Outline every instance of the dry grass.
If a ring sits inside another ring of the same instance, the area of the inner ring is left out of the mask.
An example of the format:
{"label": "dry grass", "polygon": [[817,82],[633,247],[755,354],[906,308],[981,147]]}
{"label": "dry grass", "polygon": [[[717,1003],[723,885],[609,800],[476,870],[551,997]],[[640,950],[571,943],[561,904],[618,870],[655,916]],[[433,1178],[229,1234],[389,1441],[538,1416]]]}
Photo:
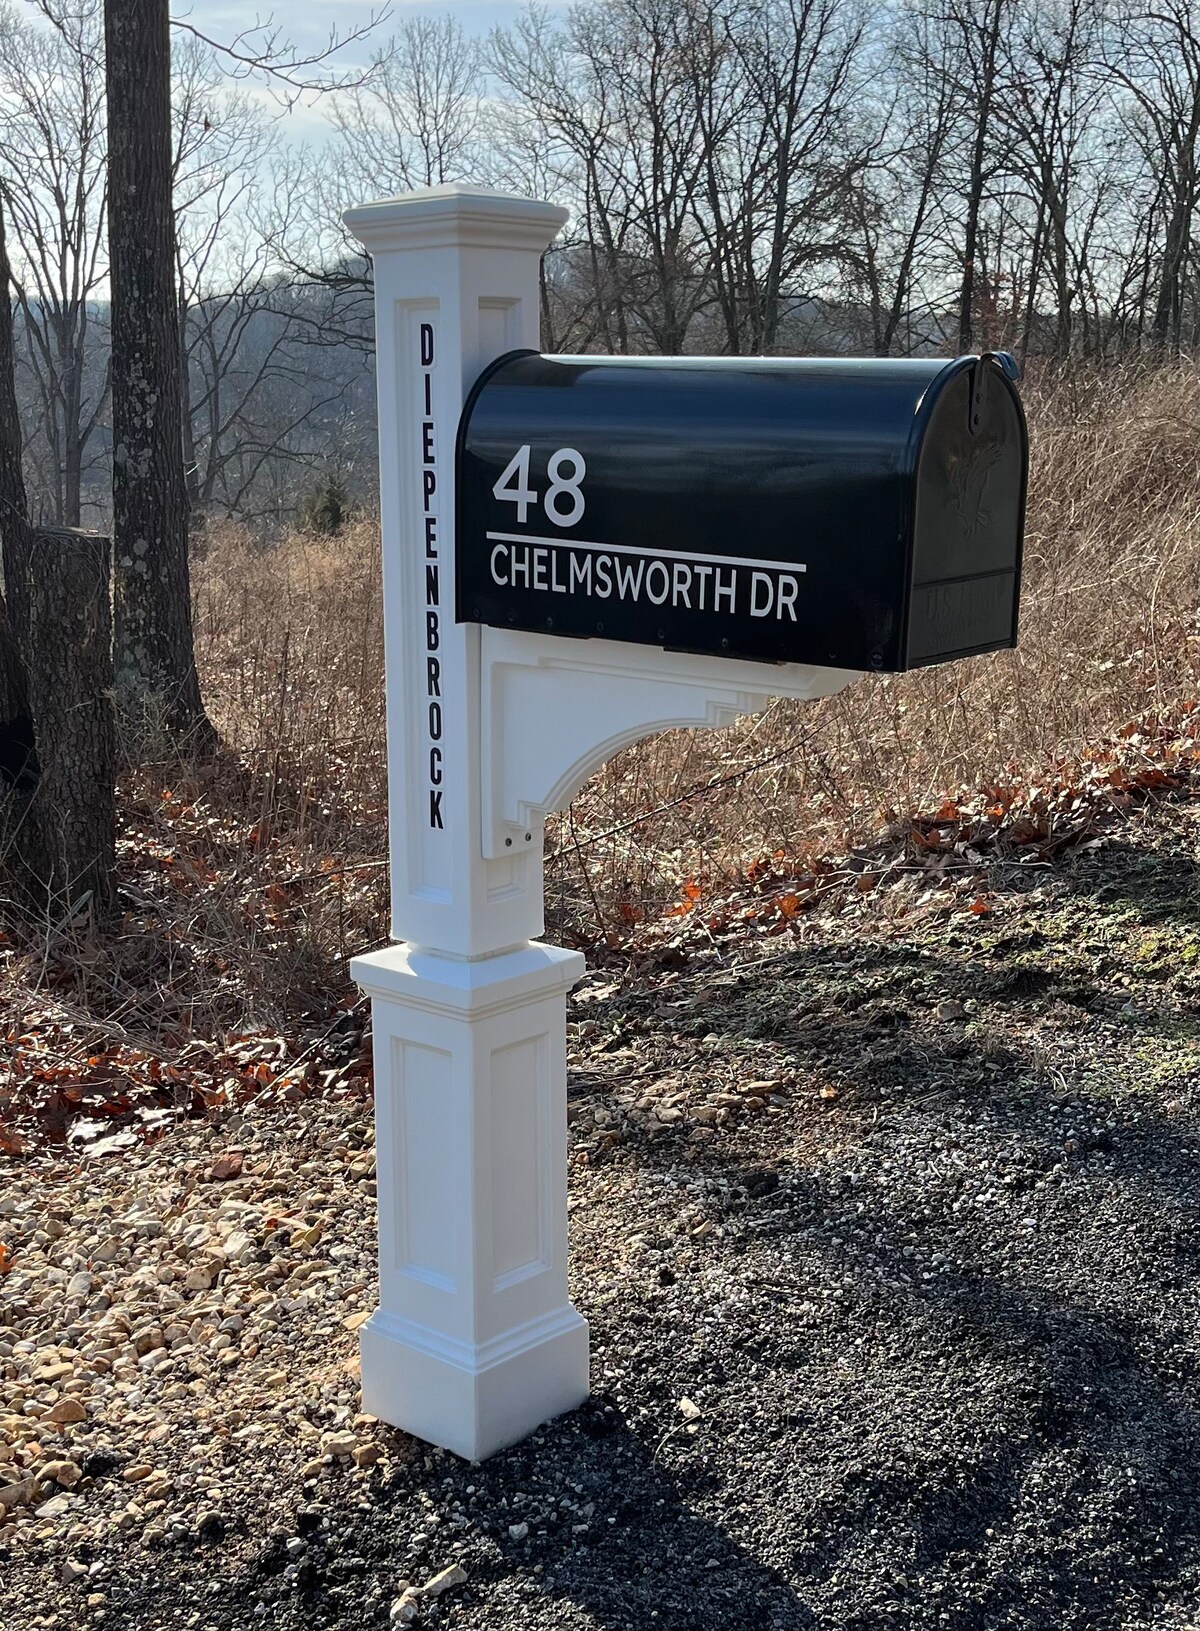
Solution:
{"label": "dry grass", "polygon": [[[936,808],[947,796],[998,781],[1069,778],[1134,718],[1168,718],[1197,693],[1197,387],[1194,369],[1182,366],[1033,381],[1027,389],[1034,453],[1021,649],[899,677],[871,677],[823,704],[782,703],[728,731],[663,735],[617,757],[547,833],[550,932],[580,941],[613,940],[690,891],[720,890],[752,860],[779,854],[798,865],[876,837],[884,824]],[[123,789],[122,876],[128,910],[119,932],[84,956],[60,957],[52,939],[10,961],[9,973],[38,1002],[52,985],[74,1013],[176,1056],[189,1037],[280,1027],[323,1013],[346,991],[345,957],[386,937],[386,828],[378,545],[373,526],[363,522],[332,541],[299,536],[268,550],[232,530],[216,532],[196,570],[197,646],[209,708],[229,750],[225,763],[197,771],[161,765],[139,772]]]}

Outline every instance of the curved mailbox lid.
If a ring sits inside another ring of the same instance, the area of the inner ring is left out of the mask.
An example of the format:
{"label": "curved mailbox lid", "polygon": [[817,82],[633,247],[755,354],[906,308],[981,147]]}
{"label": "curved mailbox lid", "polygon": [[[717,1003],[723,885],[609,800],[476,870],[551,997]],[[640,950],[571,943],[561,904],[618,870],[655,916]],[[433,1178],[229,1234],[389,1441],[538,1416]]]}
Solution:
{"label": "curved mailbox lid", "polygon": [[[456,580],[459,620],[753,658],[892,670],[1013,642],[1025,465],[1024,425],[1012,384],[997,361],[649,358],[548,356],[510,353],[485,372],[464,408],[459,444]],[[1003,581],[1000,591],[943,590],[984,577]]]}
{"label": "curved mailbox lid", "polygon": [[923,405],[913,498],[909,607],[905,635],[906,667],[1015,644],[1028,463],[1027,434],[1022,408],[1015,389],[1016,364],[1004,354],[991,354],[941,380]]}

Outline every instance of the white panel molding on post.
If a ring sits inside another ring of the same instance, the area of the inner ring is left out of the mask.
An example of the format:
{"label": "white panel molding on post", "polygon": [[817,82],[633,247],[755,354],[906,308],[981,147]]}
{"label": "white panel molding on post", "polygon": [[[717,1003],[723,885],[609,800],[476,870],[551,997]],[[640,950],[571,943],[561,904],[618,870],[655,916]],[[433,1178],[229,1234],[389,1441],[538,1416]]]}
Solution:
{"label": "white panel molding on post", "polygon": [[454,621],[455,459],[459,420],[467,394],[485,367],[508,350],[539,347],[540,257],[566,218],[556,206],[451,185],[359,207],[345,218],[374,261],[385,631],[392,945],[352,961],[352,975],[371,999],[374,1038],[381,1303],[361,1330],[363,1405],[378,1417],[471,1459],[480,1459],[588,1396],[588,1327],[569,1302],[567,1286],[565,995],[584,969],[580,954],[543,944],[542,825],[613,752],[654,732],[676,726],[719,726],[764,706],[770,696],[825,697],[856,677],[844,670],[707,658],[602,640],[565,640]]}
{"label": "white panel molding on post", "polygon": [[566,1195],[565,993],[584,970],[580,954],[534,943],[491,958],[454,962],[404,946],[353,960],[353,973],[372,1001],[375,1056],[381,1303],[361,1331],[363,1405],[369,1412],[470,1459],[480,1459],[588,1396],[587,1325],[569,1304],[566,1280]]}

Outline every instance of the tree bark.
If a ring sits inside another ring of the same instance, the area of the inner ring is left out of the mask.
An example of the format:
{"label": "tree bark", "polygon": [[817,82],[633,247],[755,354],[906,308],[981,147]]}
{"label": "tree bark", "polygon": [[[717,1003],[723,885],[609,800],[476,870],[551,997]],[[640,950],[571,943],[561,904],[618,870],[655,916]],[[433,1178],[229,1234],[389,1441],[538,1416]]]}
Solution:
{"label": "tree bark", "polygon": [[194,658],[187,545],[188,507],[182,448],[182,403],[173,211],[168,0],[105,0],[109,173],[108,211],[111,272],[115,686],[123,725],[134,733],[159,728],[207,747],[214,736],[203,709]]}
{"label": "tree bark", "polygon": [[0,795],[7,788],[26,790],[36,782],[37,764],[26,674],[4,596],[0,595]]}
{"label": "tree bark", "polygon": [[40,774],[22,822],[18,847],[39,902],[73,905],[89,892],[95,915],[103,915],[111,905],[115,839],[115,726],[110,589],[110,543],[103,535],[64,529],[39,528],[33,533],[28,608],[31,649],[28,677]]}
{"label": "tree bark", "polygon": [[0,551],[3,561],[5,593],[0,599],[0,782],[18,786],[37,774],[25,663],[26,589],[28,575],[29,529],[22,466],[23,447],[15,390],[12,310],[9,291],[10,271],[6,247],[4,217],[0,210]]}

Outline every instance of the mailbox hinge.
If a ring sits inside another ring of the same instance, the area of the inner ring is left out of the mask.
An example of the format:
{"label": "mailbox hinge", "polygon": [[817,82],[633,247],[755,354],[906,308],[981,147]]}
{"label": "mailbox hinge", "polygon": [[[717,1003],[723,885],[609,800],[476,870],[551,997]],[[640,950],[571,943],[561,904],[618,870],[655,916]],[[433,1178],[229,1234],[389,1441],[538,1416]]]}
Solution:
{"label": "mailbox hinge", "polygon": [[982,426],[986,384],[987,365],[985,358],[981,356],[973,365],[968,418],[968,430],[971,435],[976,435]]}
{"label": "mailbox hinge", "polygon": [[973,365],[969,409],[968,428],[971,435],[978,434],[983,424],[988,378],[991,366],[995,365],[1007,378],[1015,383],[1020,377],[1020,367],[1013,354],[1005,351],[986,351],[980,355]]}

